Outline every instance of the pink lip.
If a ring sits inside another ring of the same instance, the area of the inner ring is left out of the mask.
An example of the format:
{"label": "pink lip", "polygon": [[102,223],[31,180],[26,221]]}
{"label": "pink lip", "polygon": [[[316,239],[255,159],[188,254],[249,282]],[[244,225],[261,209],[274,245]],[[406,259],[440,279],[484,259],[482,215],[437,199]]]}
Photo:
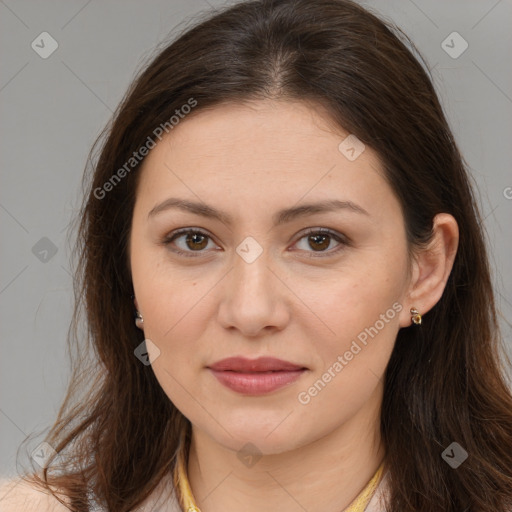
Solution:
{"label": "pink lip", "polygon": [[209,366],[210,369],[220,371],[232,371],[244,373],[275,371],[291,371],[303,369],[305,367],[272,357],[261,357],[253,360],[242,357],[238,357],[232,357],[221,360]]}
{"label": "pink lip", "polygon": [[289,362],[274,358],[266,357],[262,357],[254,360],[250,360],[242,357],[234,357],[219,361],[208,367],[216,378],[225,386],[239,393],[253,395],[265,394],[292,383],[300,377],[306,368]]}

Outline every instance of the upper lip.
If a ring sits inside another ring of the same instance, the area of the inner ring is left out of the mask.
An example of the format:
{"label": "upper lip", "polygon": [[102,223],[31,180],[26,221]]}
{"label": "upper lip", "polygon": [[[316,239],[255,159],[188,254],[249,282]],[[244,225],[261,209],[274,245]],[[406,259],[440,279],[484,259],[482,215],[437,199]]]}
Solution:
{"label": "upper lip", "polygon": [[271,357],[262,357],[255,359],[248,359],[244,357],[231,357],[219,361],[207,367],[213,370],[218,371],[252,372],[281,371],[293,371],[305,369],[305,367],[286,361]]}

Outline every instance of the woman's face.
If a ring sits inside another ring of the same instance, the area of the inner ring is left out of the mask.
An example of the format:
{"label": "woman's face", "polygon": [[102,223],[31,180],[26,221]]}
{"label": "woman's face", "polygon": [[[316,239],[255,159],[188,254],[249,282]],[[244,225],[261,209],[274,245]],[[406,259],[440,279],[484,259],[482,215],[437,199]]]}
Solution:
{"label": "woman's face", "polygon": [[[236,450],[249,441],[263,453],[277,453],[309,444],[345,425],[369,404],[380,405],[383,374],[400,327],[410,325],[407,296],[409,290],[408,261],[404,222],[400,205],[384,178],[377,155],[367,146],[363,151],[351,138],[340,145],[349,134],[334,130],[319,109],[303,103],[262,101],[244,105],[223,105],[182,120],[145,158],[137,192],[130,242],[131,267],[137,306],[144,319],[144,336],[155,345],[148,344],[154,372],[165,393],[194,426],[224,446]],[[214,372],[210,366],[229,357],[257,358],[268,357],[281,359],[303,369],[265,373],[257,367]],[[196,205],[192,208],[164,205],[171,198]],[[336,201],[336,207],[302,207]],[[173,234],[186,227],[192,233]]]}

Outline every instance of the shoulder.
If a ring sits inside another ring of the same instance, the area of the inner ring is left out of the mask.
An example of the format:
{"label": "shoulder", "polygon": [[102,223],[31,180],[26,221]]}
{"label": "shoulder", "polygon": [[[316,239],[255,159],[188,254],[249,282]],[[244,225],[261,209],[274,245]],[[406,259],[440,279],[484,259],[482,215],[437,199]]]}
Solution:
{"label": "shoulder", "polygon": [[[71,509],[61,503],[53,496],[49,493],[18,477],[10,479],[0,477],[0,512],[70,512]],[[158,512],[182,512],[173,486],[170,480],[164,479],[157,487],[150,497],[145,501],[141,507],[137,507],[137,512],[152,512],[158,510]],[[93,500],[93,511],[101,510]]]}
{"label": "shoulder", "polygon": [[136,509],[137,512],[182,512],[182,510],[173,483],[172,476],[168,475],[162,479],[147,500],[143,503],[141,507]]}
{"label": "shoulder", "polygon": [[49,493],[37,487],[18,477],[12,479],[0,478],[0,512],[69,512],[70,509],[61,503],[53,496]]}
{"label": "shoulder", "polygon": [[[390,489],[389,478],[387,472],[385,472],[376,490],[365,511],[366,512],[386,512],[386,506],[390,493]],[[509,512],[512,512],[512,508],[511,508]]]}

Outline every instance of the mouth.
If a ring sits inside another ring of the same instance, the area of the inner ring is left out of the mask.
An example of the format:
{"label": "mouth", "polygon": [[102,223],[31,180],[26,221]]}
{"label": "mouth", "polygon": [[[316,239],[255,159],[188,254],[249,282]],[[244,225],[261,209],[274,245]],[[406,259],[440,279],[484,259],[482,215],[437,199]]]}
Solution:
{"label": "mouth", "polygon": [[301,377],[308,369],[302,366],[286,361],[274,358],[264,357],[252,360],[241,357],[235,357],[222,360],[208,367],[213,376],[222,384],[235,392],[247,395],[257,395],[266,394],[291,384]]}

